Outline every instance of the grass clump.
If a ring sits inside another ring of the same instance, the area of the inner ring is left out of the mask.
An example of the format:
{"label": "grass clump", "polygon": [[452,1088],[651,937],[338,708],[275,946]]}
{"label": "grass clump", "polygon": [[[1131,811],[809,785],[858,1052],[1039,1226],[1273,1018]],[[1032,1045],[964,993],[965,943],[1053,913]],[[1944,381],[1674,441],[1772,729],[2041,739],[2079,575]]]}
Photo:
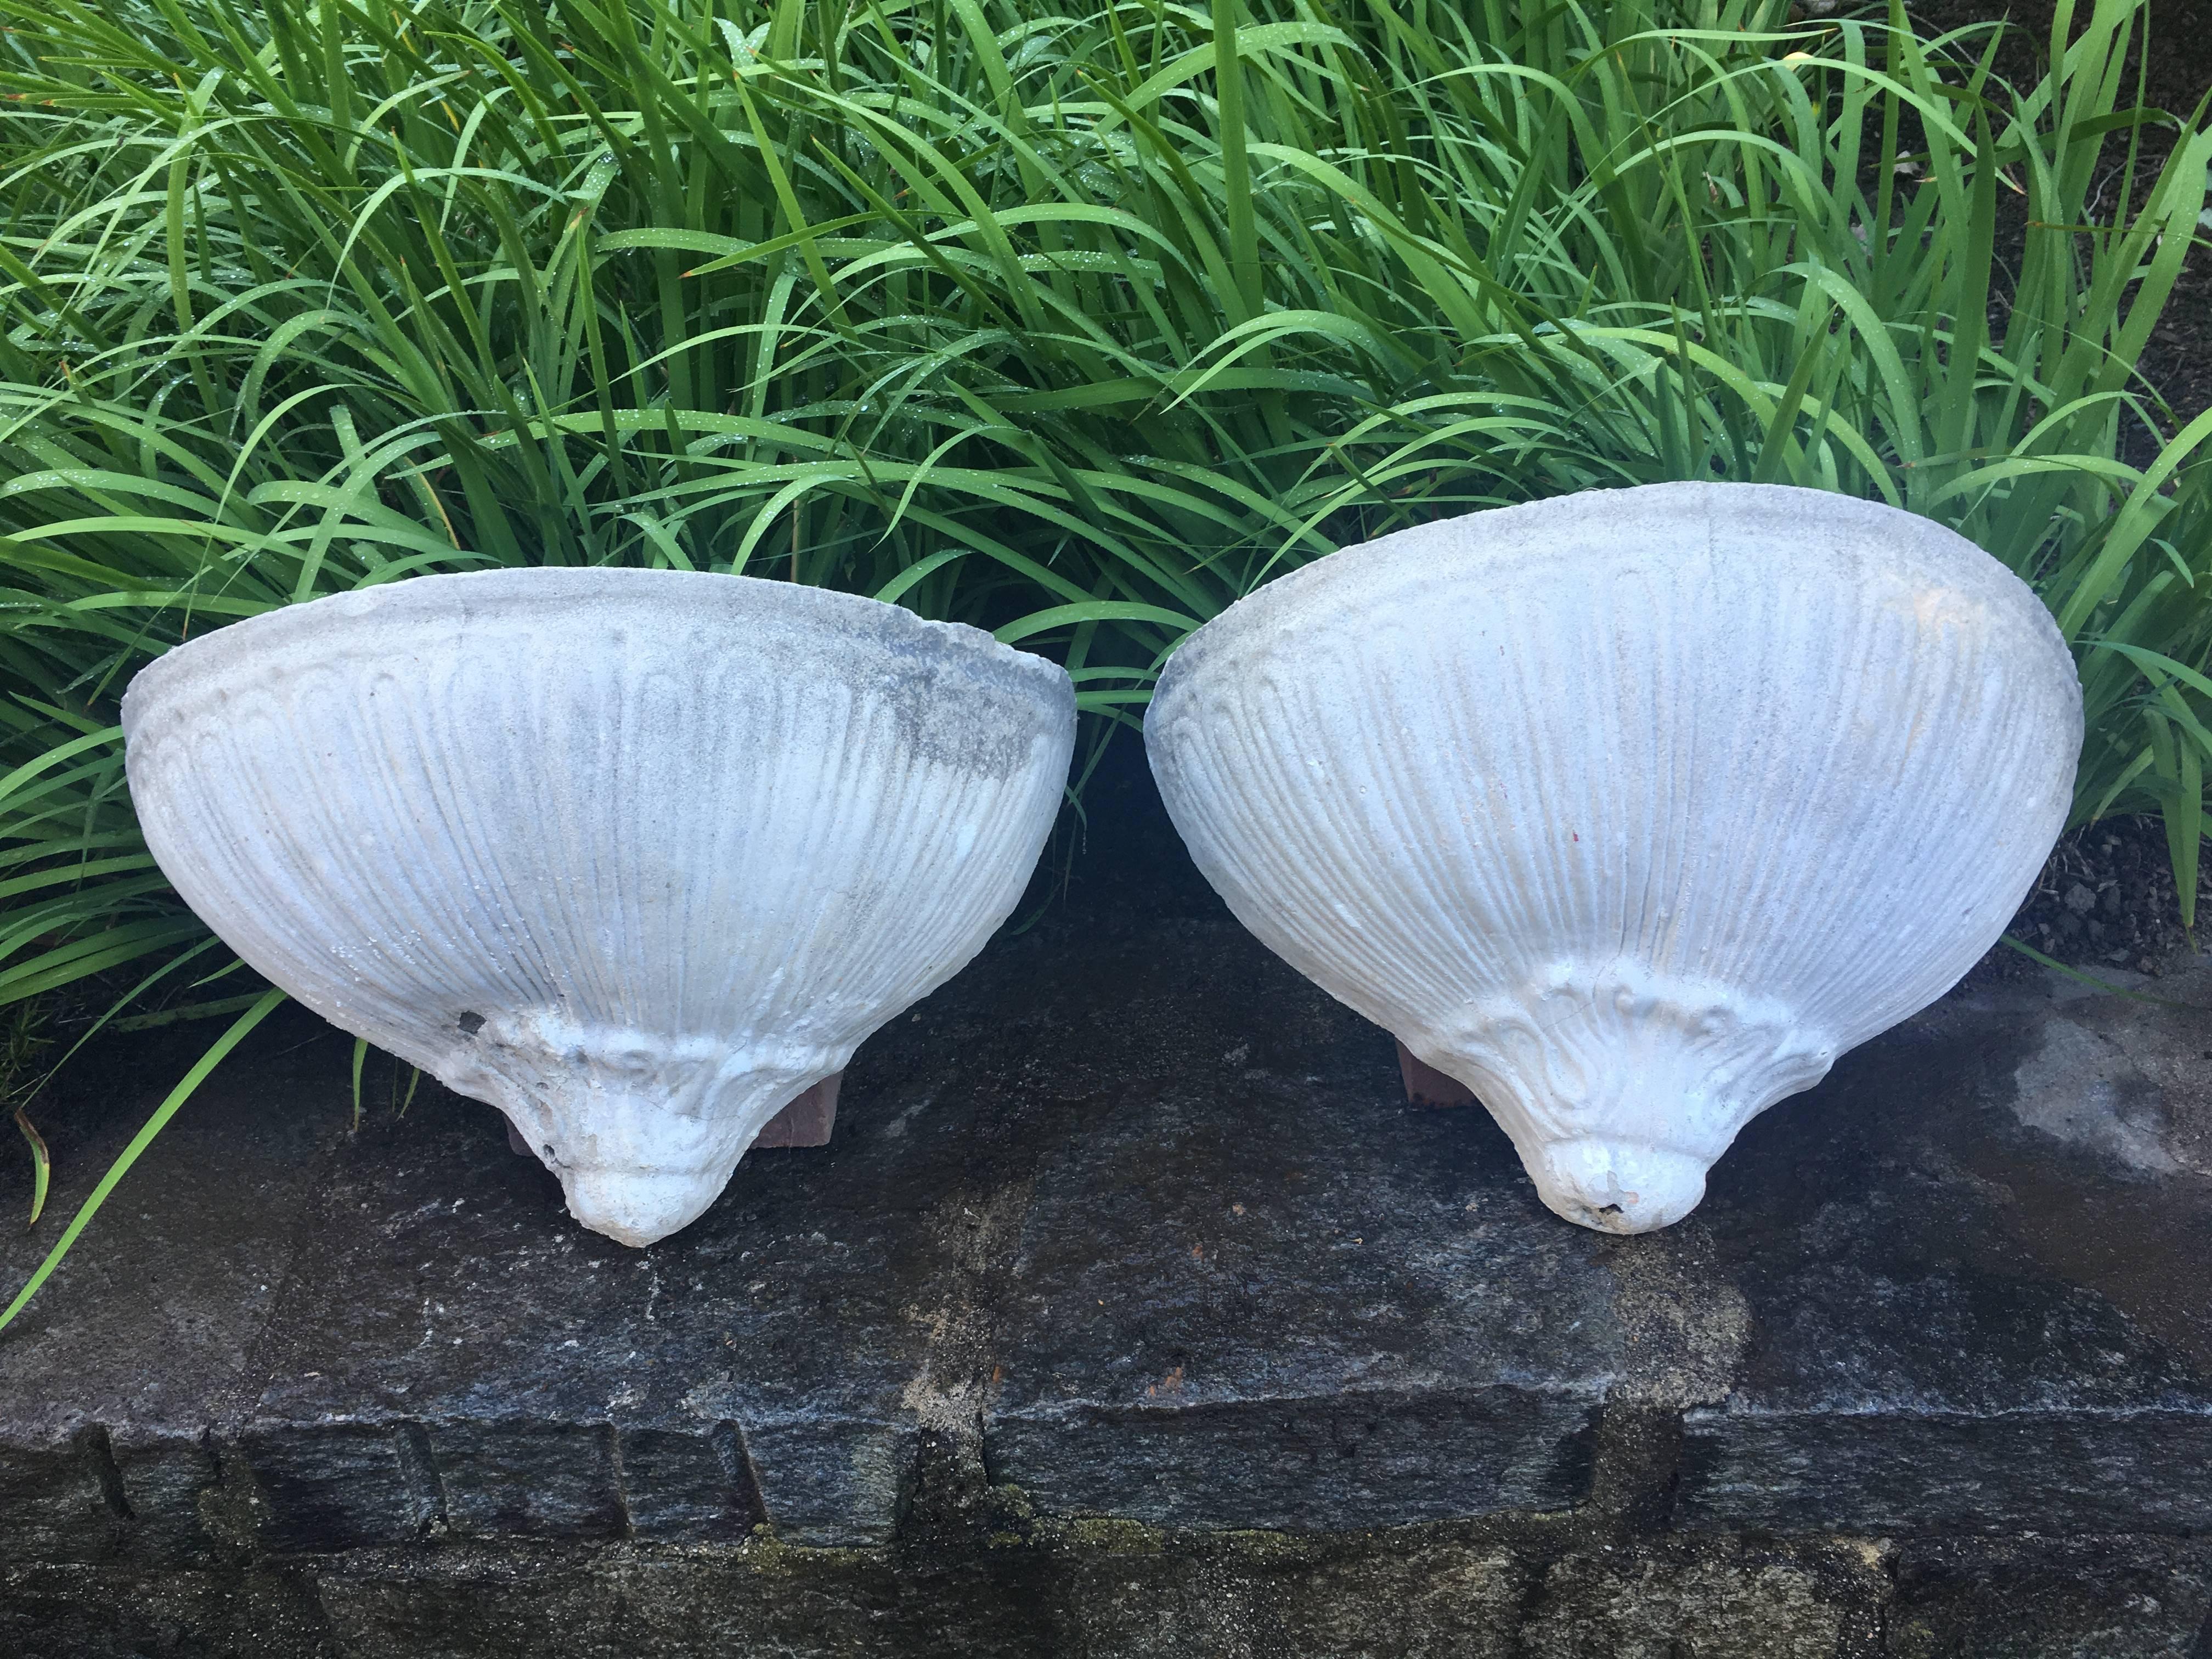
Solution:
{"label": "grass clump", "polygon": [[2192,917],[2206,757],[2212,753],[2212,416],[2178,426],[2135,368],[2197,234],[2212,148],[2203,112],[2142,110],[2124,65],[2146,19],[2131,0],[2061,8],[2041,79],[2001,82],[1992,31],[1923,40],[1899,9],[1796,27],[1771,0],[1524,8],[1504,0],[1115,0],[1063,11],[1040,0],[405,0],[0,1],[0,183],[9,216],[0,248],[0,1004],[100,984],[231,1012],[253,996],[154,870],[129,812],[114,704],[131,672],[196,629],[323,594],[426,572],[547,561],[736,571],[850,588],[983,626],[1066,661],[1097,732],[1133,719],[1182,635],[1285,567],[1420,519],[1581,489],[1695,477],[1790,482],[1891,501],[1954,526],[2036,585],[2078,653],[2090,711],[2075,819],[2153,809],[2166,816],[2184,913]]}

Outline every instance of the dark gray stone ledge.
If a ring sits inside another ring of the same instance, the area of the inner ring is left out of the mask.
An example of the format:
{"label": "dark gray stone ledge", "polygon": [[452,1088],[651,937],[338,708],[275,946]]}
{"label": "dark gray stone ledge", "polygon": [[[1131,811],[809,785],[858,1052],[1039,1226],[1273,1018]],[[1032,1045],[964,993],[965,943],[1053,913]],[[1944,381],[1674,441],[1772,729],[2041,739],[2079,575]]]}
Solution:
{"label": "dark gray stone ledge", "polygon": [[[403,1117],[384,1061],[372,1060],[363,1126],[352,1129],[346,1042],[301,1015],[273,1020],[172,1126],[0,1349],[0,1617],[63,1629],[126,1598],[174,1607],[175,1651],[260,1651],[209,1608],[254,1606],[314,1652],[536,1651],[511,1628],[598,1630],[592,1596],[659,1610],[635,1652],[871,1650],[778,1631],[963,1630],[970,1651],[1143,1652],[1150,1607],[1235,1624],[1218,1651],[1370,1651],[1322,1593],[1405,1607],[1404,1652],[1644,1651],[1622,1607],[1686,1633],[1767,1607],[1799,1652],[2197,1652],[2212,1576],[2212,1016],[2040,984],[1960,991],[1750,1127],[1688,1222],[1638,1240],[1601,1238],[1547,1215],[1485,1114],[1406,1106],[1389,1040],[1303,984],[1223,918],[1117,919],[1010,939],[855,1060],[830,1147],[757,1153],[700,1224],[643,1253],[581,1233],[489,1109],[425,1085]],[[41,1111],[64,1217],[209,1034],[168,1032],[91,1054]],[[2037,1634],[1991,1635],[2029,1601],[2003,1586],[2070,1572]],[[748,1647],[707,1613],[677,1608],[727,1591],[757,1617]],[[2212,968],[2161,980],[2160,996],[2212,1006]],[[1421,1646],[1429,1616],[1504,1645]],[[3,1252],[20,1279],[52,1226]]]}
{"label": "dark gray stone ledge", "polygon": [[1710,1412],[1692,1413],[1686,1423],[1680,1523],[1690,1527],[1779,1532],[1844,1531],[1887,1536],[1924,1532],[2212,1533],[2212,1414],[2201,1407],[2185,1411],[1909,1414],[1896,1413],[1741,1416]]}
{"label": "dark gray stone ledge", "polygon": [[1324,1531],[1355,1516],[1362,1525],[1384,1527],[1509,1511],[1567,1509],[1585,1494],[1597,1408],[1591,1400],[1503,1388],[1477,1393],[1398,1392],[1254,1400],[1156,1409],[1085,1407],[1045,1413],[992,1413],[982,1445],[992,1475],[1021,1487],[1034,1501],[1059,1512],[1127,1516],[1152,1525]]}

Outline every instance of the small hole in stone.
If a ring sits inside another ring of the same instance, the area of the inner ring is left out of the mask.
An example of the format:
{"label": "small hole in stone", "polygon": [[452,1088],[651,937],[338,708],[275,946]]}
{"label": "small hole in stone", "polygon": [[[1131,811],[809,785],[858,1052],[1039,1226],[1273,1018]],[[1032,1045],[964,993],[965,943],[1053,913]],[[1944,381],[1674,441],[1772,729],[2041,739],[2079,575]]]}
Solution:
{"label": "small hole in stone", "polygon": [[1601,1215],[1618,1215],[1622,1213],[1621,1205],[1613,1203],[1601,1206],[1596,1212]]}
{"label": "small hole in stone", "polygon": [[465,1036],[474,1037],[486,1023],[482,1014],[472,1012],[465,1012],[458,1018],[458,1027]]}
{"label": "small hole in stone", "polygon": [[544,1157],[549,1163],[554,1160],[556,1156],[554,1146],[550,1143],[545,1143],[543,1147]]}

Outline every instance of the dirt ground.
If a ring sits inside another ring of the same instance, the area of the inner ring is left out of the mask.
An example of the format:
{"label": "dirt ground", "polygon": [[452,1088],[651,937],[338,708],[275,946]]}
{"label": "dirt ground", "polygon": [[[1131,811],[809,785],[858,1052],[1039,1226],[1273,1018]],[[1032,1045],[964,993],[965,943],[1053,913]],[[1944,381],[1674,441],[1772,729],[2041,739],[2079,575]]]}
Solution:
{"label": "dirt ground", "polygon": [[[2093,971],[2113,968],[2157,975],[2173,951],[2186,945],[2165,831],[2155,816],[2128,816],[2085,826],[2063,837],[2008,932],[2047,957]],[[2036,972],[2033,960],[2001,944],[1984,967],[2002,979]]]}

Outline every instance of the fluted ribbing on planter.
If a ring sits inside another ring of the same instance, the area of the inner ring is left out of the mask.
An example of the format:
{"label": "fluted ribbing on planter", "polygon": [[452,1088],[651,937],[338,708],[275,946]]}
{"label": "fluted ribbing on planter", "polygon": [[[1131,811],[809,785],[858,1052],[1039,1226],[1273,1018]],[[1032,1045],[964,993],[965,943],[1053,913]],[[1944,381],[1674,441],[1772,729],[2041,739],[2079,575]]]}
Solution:
{"label": "fluted ribbing on planter", "polygon": [[674,1231],[707,1207],[763,1123],[798,1091],[843,1066],[867,1034],[964,966],[1017,902],[1058,808],[1073,737],[1073,689],[1059,667],[980,634],[856,597],[743,578],[635,570],[537,569],[417,579],[257,617],[173,651],[135,679],[124,704],[130,784],[151,849],[186,902],[250,964],[336,1024],[502,1109],[560,1176],[580,1220],[633,1244]]}
{"label": "fluted ribbing on planter", "polygon": [[1621,1232],[1667,1224],[1698,1202],[1706,1170],[1753,1115],[1820,1079],[1838,1054],[1934,1001],[1997,939],[2064,823],[2082,727],[2073,662],[2042,604],[1994,559],[1930,520],[1820,492],[1769,486],[1673,484],[1593,493],[1435,523],[1343,551],[1260,590],[1194,634],[1170,662],[1146,720],[1147,746],[1170,811],[1199,865],[1245,925],[1296,968],[1478,1093],[1513,1139],[1547,1204],[1571,1220]]}

